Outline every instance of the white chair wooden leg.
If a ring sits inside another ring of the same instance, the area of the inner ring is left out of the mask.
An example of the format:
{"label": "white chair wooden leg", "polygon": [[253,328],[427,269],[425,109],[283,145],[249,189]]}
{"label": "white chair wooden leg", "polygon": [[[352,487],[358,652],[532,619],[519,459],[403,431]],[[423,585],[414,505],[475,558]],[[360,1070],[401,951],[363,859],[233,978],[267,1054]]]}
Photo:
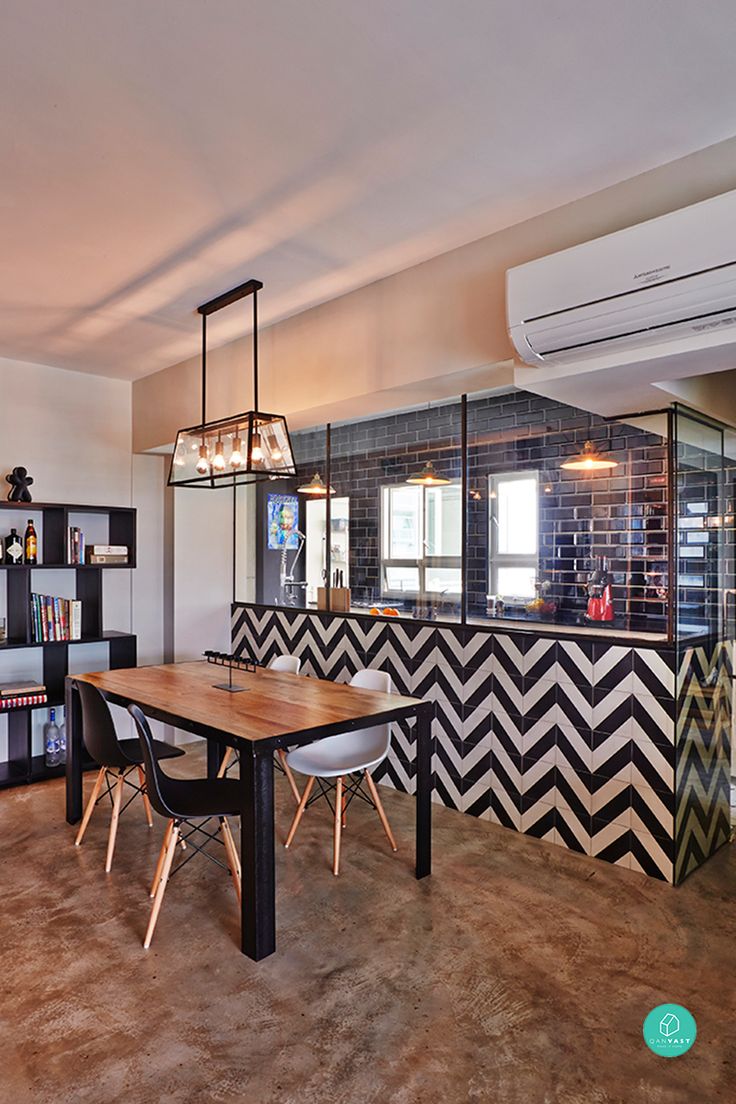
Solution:
{"label": "white chair wooden leg", "polygon": [[110,825],[105,868],[106,873],[110,872],[112,864],[114,852],[119,818],[121,808],[125,773],[122,769],[118,772],[113,800],[113,807]]}
{"label": "white chair wooden leg", "polygon": [[143,945],[145,950],[149,949],[155,930],[169,877],[179,834],[179,825],[173,825],[165,855],[163,866],[157,888]]}
{"label": "white chair wooden leg", "polygon": [[315,781],[315,777],[310,777],[308,780],[298,806],[284,846],[287,848],[290,846],[305,810]]}
{"label": "white chair wooden leg", "polygon": [[146,784],[145,775],[142,767],[138,766],[137,771],[139,780],[139,784],[141,788],[141,795],[148,826],[153,828],[153,821],[151,808],[148,796],[146,790]]}
{"label": "white chair wooden leg", "polygon": [[343,808],[343,779],[341,775],[336,780],[335,803],[334,830],[333,859],[333,874],[338,877],[339,873]]}
{"label": "white chair wooden leg", "polygon": [[170,839],[174,824],[173,818],[167,822],[167,825],[161,847],[154,876],[149,894],[150,898],[154,897],[158,886],[165,859],[166,853]]}
{"label": "white chair wooden leg", "polygon": [[222,759],[217,777],[222,779],[225,775],[231,760],[234,753],[234,749],[230,747],[227,747]]}
{"label": "white chair wooden leg", "polygon": [[277,749],[277,753],[281,764],[290,786],[297,806],[299,805],[301,798],[293,773],[290,768],[286,759],[286,752],[282,749]]}
{"label": "white chair wooden leg", "polygon": [[242,875],[240,862],[230,828],[226,818],[222,818],[220,825],[228,863],[233,880],[238,901],[240,904],[242,892]]}
{"label": "white chair wooden leg", "polygon": [[398,851],[396,842],[379,796],[377,788],[369,772],[366,769],[365,774],[366,782],[372,799],[374,803],[385,832],[393,851]]}
{"label": "white chair wooden leg", "polygon": [[106,767],[100,769],[95,780],[94,786],[75,840],[75,846],[80,847],[98,798],[106,773]]}

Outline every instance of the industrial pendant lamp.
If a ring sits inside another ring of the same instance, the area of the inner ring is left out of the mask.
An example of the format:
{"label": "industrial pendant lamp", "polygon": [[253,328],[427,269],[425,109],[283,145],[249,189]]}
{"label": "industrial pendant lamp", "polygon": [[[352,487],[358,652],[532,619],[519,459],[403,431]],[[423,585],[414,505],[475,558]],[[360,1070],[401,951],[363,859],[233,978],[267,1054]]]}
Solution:
{"label": "industrial pendant lamp", "polygon": [[584,471],[601,471],[613,469],[619,465],[617,461],[600,453],[594,443],[590,440],[586,440],[582,451],[561,463],[560,467],[567,470]]}
{"label": "industrial pendant lamp", "polygon": [[[319,472],[315,472],[311,480],[307,483],[298,487],[297,492],[303,494],[310,495],[316,497],[328,495],[328,489]],[[335,494],[334,488],[330,485],[329,492],[330,497]]]}
{"label": "industrial pendant lamp", "polygon": [[419,471],[407,478],[406,483],[425,486],[433,486],[446,485],[452,483],[451,479],[437,472],[432,461],[427,461]]}
{"label": "industrial pendant lamp", "polygon": [[[286,418],[282,415],[266,413],[259,409],[258,376],[258,332],[257,293],[263,286],[260,281],[251,280],[197,307],[202,319],[202,417],[199,425],[179,430],[169,472],[168,486],[217,487],[243,485],[261,480],[297,476]],[[213,422],[206,422],[206,388],[207,320],[208,316],[248,296],[252,296],[252,337],[253,409]]]}

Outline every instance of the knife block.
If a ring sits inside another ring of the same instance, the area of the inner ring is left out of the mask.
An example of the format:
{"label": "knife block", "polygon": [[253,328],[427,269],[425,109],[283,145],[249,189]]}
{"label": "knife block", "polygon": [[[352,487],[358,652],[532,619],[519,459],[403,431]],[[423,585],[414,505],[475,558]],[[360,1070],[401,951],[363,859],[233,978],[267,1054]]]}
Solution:
{"label": "knife block", "polygon": [[320,610],[330,610],[334,612],[349,612],[350,608],[351,592],[349,587],[331,587],[329,593],[329,606],[328,603],[328,592],[326,587],[318,587],[317,592],[317,608]]}

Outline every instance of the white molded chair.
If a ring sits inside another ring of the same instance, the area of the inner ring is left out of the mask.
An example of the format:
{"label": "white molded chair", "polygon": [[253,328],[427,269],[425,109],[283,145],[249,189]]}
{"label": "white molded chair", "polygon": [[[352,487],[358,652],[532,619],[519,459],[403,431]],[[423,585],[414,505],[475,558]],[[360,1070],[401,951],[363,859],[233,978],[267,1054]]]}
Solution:
{"label": "white molded chair", "polygon": [[[295,674],[300,674],[301,659],[292,655],[283,654],[272,657],[267,669]],[[289,782],[295,800],[298,806],[300,800],[300,794],[293,775],[288,765],[286,752],[282,749],[278,749],[277,753],[280,765]],[[223,757],[217,776],[219,778],[225,777],[228,769],[239,758],[234,748],[227,748]]]}
{"label": "white molded chair", "polygon": [[[334,818],[333,874],[339,875],[341,834],[346,824],[347,808],[355,796],[359,797],[375,808],[393,851],[397,851],[397,845],[370,772],[386,758],[390,747],[390,725],[386,724],[368,729],[349,732],[326,738],[290,751],[286,757],[286,764],[293,770],[309,777],[297,809],[285,845],[286,849],[290,846],[307,806],[322,797],[326,798],[332,809]],[[391,689],[391,678],[386,672],[373,670],[363,670],[356,673],[350,681],[351,686],[389,693]],[[319,780],[320,792],[312,797],[315,780]],[[361,789],[363,779],[367,784],[368,796]],[[333,790],[335,795],[333,805],[329,795]]]}

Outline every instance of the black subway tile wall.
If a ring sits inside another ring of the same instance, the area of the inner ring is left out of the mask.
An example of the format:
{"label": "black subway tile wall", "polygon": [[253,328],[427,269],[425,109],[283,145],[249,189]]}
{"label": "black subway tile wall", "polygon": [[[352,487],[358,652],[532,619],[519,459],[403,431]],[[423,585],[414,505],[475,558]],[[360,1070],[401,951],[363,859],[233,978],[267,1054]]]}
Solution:
{"label": "black subway tile wall", "polygon": [[[549,598],[557,601],[562,620],[574,621],[584,613],[587,599],[585,584],[596,558],[604,557],[612,577],[616,624],[628,630],[662,632],[666,631],[667,541],[667,442],[662,436],[625,423],[609,423],[561,403],[519,391],[502,396],[493,396],[469,402],[468,614],[478,616],[485,612],[488,587],[488,475],[528,470],[538,472],[540,492],[539,537],[540,548],[539,579],[550,583]],[[589,474],[561,469],[562,461],[580,451],[587,437],[618,464],[608,472]]]}
{"label": "black subway tile wall", "polygon": [[[626,423],[608,423],[575,408],[521,390],[468,399],[468,474],[466,595],[469,618],[485,618],[489,588],[489,475],[531,470],[539,473],[539,580],[548,582],[562,621],[574,622],[584,615],[587,597],[584,585],[597,557],[605,557],[612,575],[616,626],[634,631],[666,631],[667,543],[667,443],[660,435]],[[381,573],[381,486],[402,483],[429,459],[441,473],[458,482],[461,476],[461,404],[457,401],[331,427],[330,479],[337,496],[349,497],[349,579],[354,607],[395,604],[383,591]],[[277,490],[288,492],[318,471],[326,477],[325,434],[322,429],[292,434],[300,477],[293,485],[282,480]],[[588,437],[619,463],[612,471],[590,475],[561,469],[563,459],[579,451]],[[400,604],[402,610],[454,621],[459,617],[459,597],[434,595],[428,612],[407,595]],[[260,573],[259,599],[266,602],[279,601],[274,571]],[[260,488],[261,501],[271,487]]]}

